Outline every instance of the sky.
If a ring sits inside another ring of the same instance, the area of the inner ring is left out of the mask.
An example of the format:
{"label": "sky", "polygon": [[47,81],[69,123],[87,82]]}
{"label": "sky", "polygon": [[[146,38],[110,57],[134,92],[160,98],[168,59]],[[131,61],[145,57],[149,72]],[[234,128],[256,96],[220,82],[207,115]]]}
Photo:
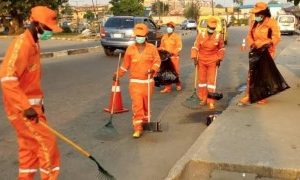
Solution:
{"label": "sky", "polygon": [[[69,0],[70,4],[73,5],[78,5],[76,4],[80,5],[87,4],[92,4],[92,0]],[[227,6],[232,6],[233,4],[233,0],[215,0],[216,5],[217,4],[220,4],[224,6],[224,5]],[[93,0],[96,5],[96,3],[99,4],[106,4],[111,0]],[[258,1],[256,0],[244,0],[244,3],[245,5],[254,4]],[[279,2],[283,2],[284,3],[288,1],[284,0],[279,0]],[[258,0],[260,1],[269,2],[269,0]]]}

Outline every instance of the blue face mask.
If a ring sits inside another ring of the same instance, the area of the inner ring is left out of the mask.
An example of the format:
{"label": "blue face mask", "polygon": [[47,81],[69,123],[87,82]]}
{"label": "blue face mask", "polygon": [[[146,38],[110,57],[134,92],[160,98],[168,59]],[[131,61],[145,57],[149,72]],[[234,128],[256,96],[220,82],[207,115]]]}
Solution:
{"label": "blue face mask", "polygon": [[135,39],[138,44],[141,44],[145,42],[146,38],[147,37],[138,37],[138,35]]}
{"label": "blue face mask", "polygon": [[42,40],[48,40],[53,36],[53,32],[51,31],[45,30],[44,29],[42,34],[38,34],[39,39]]}
{"label": "blue face mask", "polygon": [[167,27],[167,33],[173,33],[174,29],[170,27]]}
{"label": "blue face mask", "polygon": [[261,16],[255,16],[255,21],[257,22],[261,22],[263,19],[263,17]]}

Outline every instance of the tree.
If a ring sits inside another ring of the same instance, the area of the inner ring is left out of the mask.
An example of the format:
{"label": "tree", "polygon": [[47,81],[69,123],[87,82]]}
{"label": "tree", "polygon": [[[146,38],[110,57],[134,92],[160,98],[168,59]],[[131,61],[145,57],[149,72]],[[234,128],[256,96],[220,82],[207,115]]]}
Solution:
{"label": "tree", "polygon": [[152,10],[154,15],[167,15],[169,10],[169,5],[160,1],[158,1],[152,4]]}
{"label": "tree", "polygon": [[15,34],[19,33],[24,30],[23,29],[23,21],[28,18],[30,11],[31,8],[37,5],[42,5],[47,6],[53,9],[57,10],[59,6],[66,2],[68,2],[68,0],[1,0],[0,3],[0,15],[5,16],[7,16],[11,17],[11,24],[9,27],[9,34]]}
{"label": "tree", "polygon": [[60,12],[64,15],[73,15],[74,10],[73,9],[69,4],[70,3],[66,3],[63,7],[62,5],[62,11]]}
{"label": "tree", "polygon": [[142,16],[144,15],[144,11],[143,0],[111,0],[110,3],[112,6],[110,10],[113,14],[114,15],[119,15],[136,16]]}
{"label": "tree", "polygon": [[94,20],[95,18],[95,17],[94,13],[90,10],[86,11],[86,12],[83,17],[84,18],[90,21]]}
{"label": "tree", "polygon": [[187,18],[191,18],[195,20],[197,20],[198,16],[200,11],[198,6],[196,5],[198,4],[192,3],[185,9],[184,14],[184,16]]}
{"label": "tree", "polygon": [[294,2],[294,5],[297,6],[299,5],[300,0],[286,0],[289,2]]}
{"label": "tree", "polygon": [[225,8],[220,4],[218,4],[214,7],[219,8]]}

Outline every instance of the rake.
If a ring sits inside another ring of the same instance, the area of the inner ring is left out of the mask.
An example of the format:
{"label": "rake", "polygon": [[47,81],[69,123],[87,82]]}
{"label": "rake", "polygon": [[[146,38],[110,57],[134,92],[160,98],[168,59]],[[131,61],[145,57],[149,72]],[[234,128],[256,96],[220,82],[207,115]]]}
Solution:
{"label": "rake", "polygon": [[76,150],[80,153],[94,162],[97,166],[99,173],[99,177],[97,177],[101,180],[115,180],[114,176],[111,175],[108,171],[104,169],[96,159],[89,153],[81,147],[74,142],[69,139],[49,126],[45,123],[41,121],[39,121],[39,125],[40,124],[44,127],[50,131],[62,140],[73,147]]}
{"label": "rake", "polygon": [[198,69],[198,65],[195,66],[194,79],[194,89],[192,95],[183,102],[182,105],[188,108],[192,109],[196,109],[200,108],[200,101],[199,97],[197,93],[197,85]]}

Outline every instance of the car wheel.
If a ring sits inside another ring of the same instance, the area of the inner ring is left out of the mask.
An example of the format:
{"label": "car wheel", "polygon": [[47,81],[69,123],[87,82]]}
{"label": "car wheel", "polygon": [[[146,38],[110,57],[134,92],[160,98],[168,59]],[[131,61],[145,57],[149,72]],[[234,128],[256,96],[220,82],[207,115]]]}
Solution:
{"label": "car wheel", "polygon": [[115,49],[104,47],[104,51],[106,56],[113,56],[114,54]]}

